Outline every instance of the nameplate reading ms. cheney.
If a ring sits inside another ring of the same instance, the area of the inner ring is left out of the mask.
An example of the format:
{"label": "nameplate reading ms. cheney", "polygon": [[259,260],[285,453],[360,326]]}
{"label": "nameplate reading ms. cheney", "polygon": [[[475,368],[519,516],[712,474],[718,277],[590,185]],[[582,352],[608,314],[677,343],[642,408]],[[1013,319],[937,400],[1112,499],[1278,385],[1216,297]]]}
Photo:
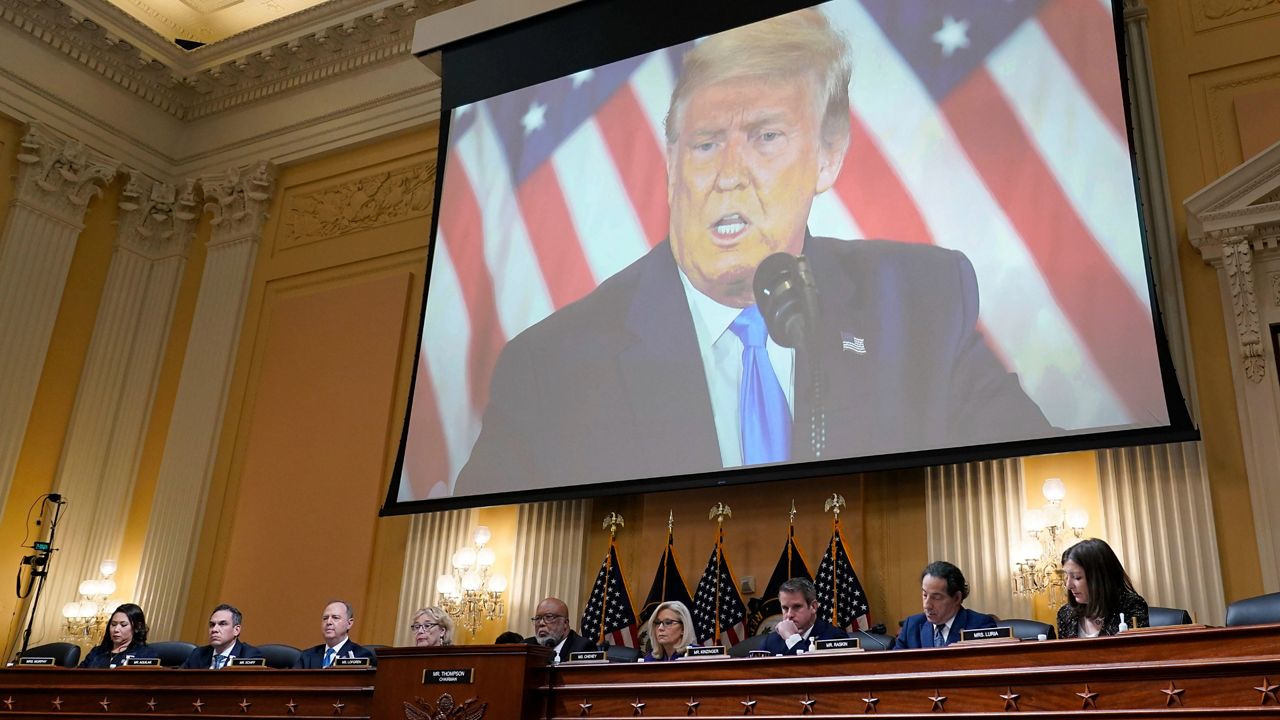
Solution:
{"label": "nameplate reading ms. cheney", "polygon": [[474,675],[474,668],[458,668],[454,669],[426,669],[423,673],[423,684],[469,684],[473,683]]}

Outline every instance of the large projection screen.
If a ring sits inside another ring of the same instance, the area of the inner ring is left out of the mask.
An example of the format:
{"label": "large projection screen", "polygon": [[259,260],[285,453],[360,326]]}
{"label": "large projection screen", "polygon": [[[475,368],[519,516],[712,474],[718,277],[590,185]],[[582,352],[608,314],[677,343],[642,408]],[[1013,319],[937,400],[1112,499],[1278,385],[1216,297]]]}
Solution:
{"label": "large projection screen", "polygon": [[[736,21],[683,3],[665,23],[652,4],[630,14],[621,0],[573,7],[445,53],[441,167],[419,352],[400,453],[384,513],[748,481],[1195,437],[1169,364],[1152,292],[1126,111],[1117,10],[1101,0],[835,0],[759,22],[796,4],[745,3]],[[747,349],[735,328],[758,262],[773,250],[806,256],[819,296],[811,346]]]}

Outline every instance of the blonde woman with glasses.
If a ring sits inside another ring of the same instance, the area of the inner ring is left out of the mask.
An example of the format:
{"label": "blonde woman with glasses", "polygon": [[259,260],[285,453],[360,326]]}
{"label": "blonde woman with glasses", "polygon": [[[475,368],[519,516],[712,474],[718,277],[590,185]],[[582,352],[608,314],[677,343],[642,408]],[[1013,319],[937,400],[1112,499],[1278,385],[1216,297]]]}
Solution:
{"label": "blonde woman with glasses", "polygon": [[453,619],[441,608],[434,606],[419,609],[414,615],[410,628],[414,634],[415,645],[421,647],[446,646],[451,645],[454,626]]}
{"label": "blonde woman with glasses", "polygon": [[678,660],[695,641],[693,622],[689,611],[683,603],[678,601],[668,601],[659,605],[647,623],[648,638],[652,649],[644,659],[645,662]]}

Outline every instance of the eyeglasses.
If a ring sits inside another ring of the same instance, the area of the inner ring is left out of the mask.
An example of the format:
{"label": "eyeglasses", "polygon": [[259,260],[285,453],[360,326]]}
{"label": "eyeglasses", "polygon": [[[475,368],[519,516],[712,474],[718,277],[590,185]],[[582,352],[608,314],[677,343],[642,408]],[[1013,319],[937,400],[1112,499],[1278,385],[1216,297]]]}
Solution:
{"label": "eyeglasses", "polygon": [[410,625],[410,629],[415,633],[422,632],[426,630],[441,627],[440,623],[424,623],[420,624],[416,623]]}
{"label": "eyeglasses", "polygon": [[664,628],[683,624],[682,620],[678,619],[664,619],[660,620],[655,620],[653,623],[654,626]]}
{"label": "eyeglasses", "polygon": [[561,619],[567,619],[566,617],[561,615],[548,613],[548,614],[539,615],[531,617],[530,620],[532,624],[536,625],[540,623],[547,624],[551,624]]}

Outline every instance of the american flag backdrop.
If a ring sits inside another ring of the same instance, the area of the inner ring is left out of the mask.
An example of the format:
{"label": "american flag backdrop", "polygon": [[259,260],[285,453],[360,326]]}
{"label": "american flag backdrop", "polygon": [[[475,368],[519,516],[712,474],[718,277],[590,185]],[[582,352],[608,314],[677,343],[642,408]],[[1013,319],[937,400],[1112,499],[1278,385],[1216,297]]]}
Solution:
{"label": "american flag backdrop", "polygon": [[[1164,425],[1168,419],[1159,375],[1109,0],[835,0],[820,7],[849,41],[853,66],[851,97],[852,140],[838,183],[815,201],[809,224],[812,234],[849,239],[876,238],[935,244],[963,251],[975,265],[980,289],[982,330],[1053,424],[1067,430]],[[452,116],[439,219],[399,500],[448,496],[479,432],[492,369],[506,340],[583,295],[662,241],[668,230],[663,124],[685,45],[643,55],[458,108]]]}
{"label": "american flag backdrop", "polygon": [[819,567],[815,580],[819,617],[830,622],[834,626],[848,631],[867,630],[870,625],[870,608],[865,592],[849,557],[838,519],[833,526],[833,534]]}
{"label": "american flag backdrop", "polygon": [[638,647],[639,629],[636,614],[617,557],[615,543],[611,541],[608,553],[603,561],[592,589],[579,627],[582,635],[599,644],[606,642],[614,646],[622,645],[633,648]]}
{"label": "american flag backdrop", "polygon": [[746,639],[746,606],[723,551],[723,530],[719,529],[717,540],[696,590],[691,611],[694,620],[696,640],[701,644],[720,644],[730,647]]}

